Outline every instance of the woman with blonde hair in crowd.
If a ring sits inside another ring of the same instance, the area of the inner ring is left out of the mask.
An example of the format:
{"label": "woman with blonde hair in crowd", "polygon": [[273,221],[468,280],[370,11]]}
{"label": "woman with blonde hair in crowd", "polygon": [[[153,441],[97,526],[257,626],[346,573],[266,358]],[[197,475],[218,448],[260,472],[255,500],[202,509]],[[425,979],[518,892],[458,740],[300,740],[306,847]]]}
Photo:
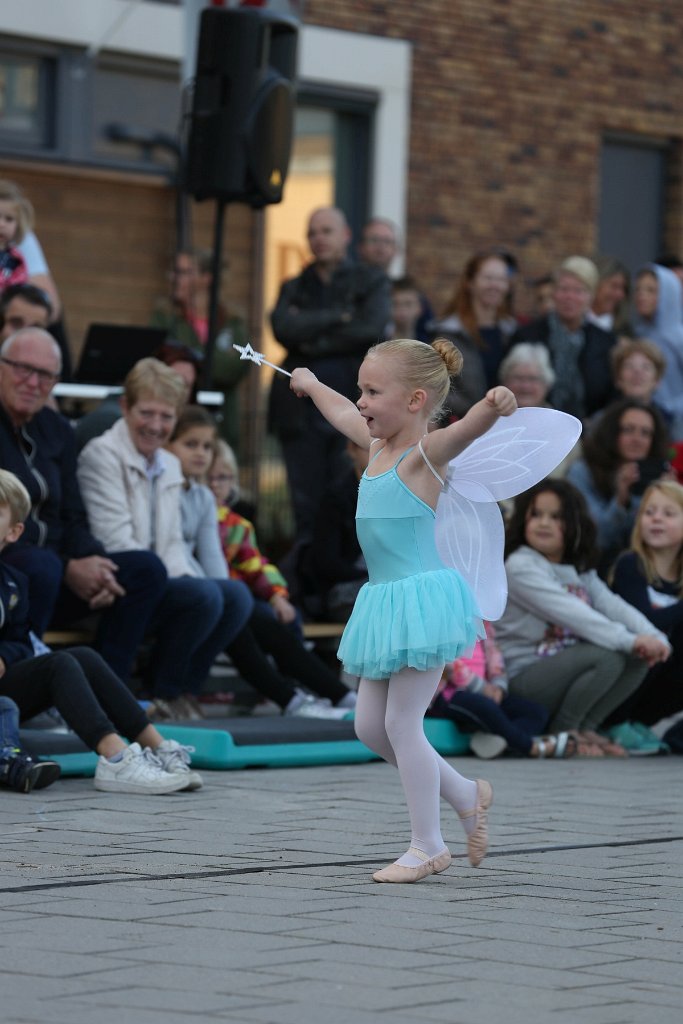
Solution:
{"label": "woman with blonde hair in crowd", "polygon": [[554,273],[554,308],[549,313],[519,328],[512,338],[512,346],[526,341],[541,343],[548,348],[556,379],[549,397],[553,407],[582,419],[593,415],[615,397],[609,358],[610,351],[616,342],[616,336],[598,326],[589,319],[589,312],[599,280],[598,270],[592,261],[582,256],[574,255],[564,260]]}
{"label": "woman with blonde hair in crowd", "polygon": [[169,441],[186,398],[186,383],[175,371],[152,357],[140,360],[126,376],[122,401],[123,415],[108,431],[88,442],[78,458],[78,478],[93,534],[111,551],[153,549],[165,565],[169,578],[155,620],[156,642],[152,659],[152,691],[160,717],[198,718],[193,698],[208,675],[213,662],[242,628],[253,610],[253,599],[243,582],[207,579],[190,558],[184,543],[181,519],[181,495],[185,482],[178,458],[163,447]]}

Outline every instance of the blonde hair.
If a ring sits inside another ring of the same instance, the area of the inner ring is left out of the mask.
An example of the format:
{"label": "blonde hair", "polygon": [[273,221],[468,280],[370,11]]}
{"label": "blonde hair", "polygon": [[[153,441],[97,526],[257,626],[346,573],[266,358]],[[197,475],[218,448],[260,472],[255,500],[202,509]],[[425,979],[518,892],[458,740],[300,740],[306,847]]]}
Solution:
{"label": "blonde hair", "polygon": [[138,361],[129,372],[124,381],[124,396],[129,409],[142,399],[152,399],[172,405],[178,413],[184,406],[187,394],[186,383],[178,374],[159,360],[152,357],[148,357]]}
{"label": "blonde hair", "polygon": [[431,344],[409,339],[398,339],[386,341],[372,346],[365,357],[386,356],[394,358],[397,368],[397,378],[408,391],[423,389],[427,391],[429,398],[427,407],[432,420],[438,420],[443,409],[451,386],[451,378],[460,374],[464,360],[458,348],[446,338],[438,338]]}
{"label": "blonde hair", "polygon": [[8,507],[11,515],[11,526],[24,522],[31,509],[31,499],[25,486],[14,474],[6,470],[0,469],[0,507]]}
{"label": "blonde hair", "polygon": [[235,502],[239,499],[241,492],[239,482],[239,468],[235,454],[230,445],[223,438],[218,438],[215,443],[214,448],[214,457],[209,472],[210,472],[218,461],[225,462],[235,475],[235,481],[233,485],[233,489],[229,497],[231,504]]}
{"label": "blonde hair", "polygon": [[[649,585],[654,585],[660,578],[655,568],[651,548],[643,541],[641,529],[642,518],[647,504],[654,493],[659,492],[664,496],[675,503],[683,512],[683,486],[673,480],[662,480],[652,484],[645,490],[639,507],[631,536],[631,549],[637,554]],[[680,597],[683,597],[683,541],[677,554],[675,565],[676,577],[675,581]]]}
{"label": "blonde hair", "polygon": [[34,213],[32,205],[17,185],[6,179],[0,179],[0,200],[13,204],[17,220],[17,228],[16,233],[10,244],[18,245],[33,228],[34,220]]}

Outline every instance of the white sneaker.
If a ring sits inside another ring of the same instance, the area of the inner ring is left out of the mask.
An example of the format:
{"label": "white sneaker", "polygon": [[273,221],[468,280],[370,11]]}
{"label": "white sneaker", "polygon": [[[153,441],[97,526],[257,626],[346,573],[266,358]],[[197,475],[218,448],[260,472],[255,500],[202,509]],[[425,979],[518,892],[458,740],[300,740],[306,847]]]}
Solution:
{"label": "white sneaker", "polygon": [[184,789],[187,785],[187,778],[180,774],[168,774],[161,766],[160,760],[147,748],[143,751],[138,743],[132,743],[124,752],[120,761],[113,762],[102,756],[98,760],[94,784],[96,789],[109,792],[160,795]]}
{"label": "white sneaker", "polygon": [[154,750],[154,754],[159,760],[164,771],[170,774],[186,779],[186,789],[193,790],[200,789],[204,783],[200,774],[190,768],[191,759],[190,755],[196,751],[194,747],[181,744],[173,739],[164,739],[162,743]]}
{"label": "white sneaker", "polygon": [[508,744],[503,737],[493,733],[475,732],[470,736],[470,749],[476,756],[482,759],[492,759],[497,757],[503,753],[507,748]]}
{"label": "white sneaker", "polygon": [[326,719],[331,720],[343,720],[349,713],[349,709],[345,708],[333,707],[327,699],[316,698],[311,695],[298,691],[283,711],[286,716]]}
{"label": "white sneaker", "polygon": [[353,690],[349,690],[345,696],[336,705],[337,708],[342,708],[348,711],[356,709],[357,701],[357,692]]}

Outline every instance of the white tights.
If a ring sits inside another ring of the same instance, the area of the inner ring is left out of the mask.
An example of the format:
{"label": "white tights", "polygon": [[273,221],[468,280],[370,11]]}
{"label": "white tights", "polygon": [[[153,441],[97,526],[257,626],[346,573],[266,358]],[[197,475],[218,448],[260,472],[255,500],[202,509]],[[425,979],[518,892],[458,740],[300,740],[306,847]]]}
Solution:
{"label": "white tights", "polygon": [[[440,826],[440,796],[444,798],[456,812],[461,813],[472,809],[476,802],[476,783],[460,775],[435,751],[424,734],[423,719],[442,674],[441,668],[422,672],[406,667],[386,681],[361,678],[355,715],[355,728],[358,738],[367,746],[398,769],[407,802],[412,832],[411,845],[433,857],[445,848]],[[416,866],[420,860],[407,853],[397,862],[406,866]],[[468,824],[475,819],[464,819]]]}

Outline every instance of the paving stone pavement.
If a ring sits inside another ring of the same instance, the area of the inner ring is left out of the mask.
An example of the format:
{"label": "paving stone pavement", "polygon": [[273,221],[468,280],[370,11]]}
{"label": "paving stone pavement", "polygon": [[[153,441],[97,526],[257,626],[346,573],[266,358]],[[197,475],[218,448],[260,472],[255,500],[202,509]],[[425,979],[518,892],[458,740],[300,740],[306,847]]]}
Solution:
{"label": "paving stone pavement", "polygon": [[448,872],[408,886],[377,885],[370,872],[395,858],[406,846],[407,818],[396,773],[385,764],[207,773],[203,790],[157,798],[96,793],[90,780],[69,779],[28,797],[0,791],[0,1019],[3,1024],[163,1024],[222,1021],[249,1024],[534,1024],[550,1020],[606,1024],[679,1024],[683,1008],[682,931],[683,802],[680,795],[681,758],[547,762],[452,760],[464,774],[484,774],[495,785],[490,854],[479,869],[468,867],[458,820],[444,808],[444,833],[456,857]]}

